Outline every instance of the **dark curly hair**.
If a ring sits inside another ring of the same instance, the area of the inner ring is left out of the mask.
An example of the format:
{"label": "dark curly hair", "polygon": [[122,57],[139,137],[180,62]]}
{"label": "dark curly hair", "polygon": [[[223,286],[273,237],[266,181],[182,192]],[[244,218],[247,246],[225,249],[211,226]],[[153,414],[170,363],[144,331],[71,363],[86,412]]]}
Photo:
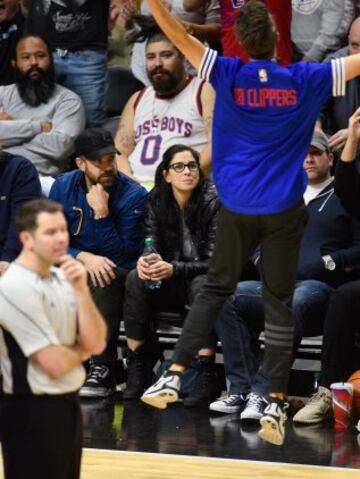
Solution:
{"label": "dark curly hair", "polygon": [[130,19],[129,22],[134,28],[126,34],[127,43],[131,44],[144,42],[148,43],[160,41],[164,40],[170,42],[168,38],[159,27],[154,18],[151,16],[139,14],[133,14]]}
{"label": "dark curly hair", "polygon": [[207,182],[200,167],[200,156],[198,152],[189,146],[178,144],[172,146],[165,151],[161,162],[158,166],[155,175],[155,185],[149,195],[149,203],[156,215],[160,229],[169,231],[169,235],[170,241],[165,245],[159,245],[160,250],[171,248],[181,248],[182,236],[182,229],[181,212],[178,204],[175,199],[171,185],[165,179],[164,174],[168,169],[171,161],[176,154],[185,151],[189,151],[199,166],[199,182],[193,191],[188,205],[184,213],[186,223],[191,232],[195,231],[196,227],[201,221],[201,206],[204,200],[204,194],[207,187]]}

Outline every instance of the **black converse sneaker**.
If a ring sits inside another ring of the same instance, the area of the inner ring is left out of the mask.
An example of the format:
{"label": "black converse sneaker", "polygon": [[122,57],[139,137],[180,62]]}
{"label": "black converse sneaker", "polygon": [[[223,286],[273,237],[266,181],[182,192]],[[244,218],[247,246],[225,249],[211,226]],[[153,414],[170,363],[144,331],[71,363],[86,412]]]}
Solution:
{"label": "black converse sneaker", "polygon": [[148,388],[144,393],[141,398],[143,402],[157,408],[161,409],[165,409],[169,403],[178,401],[181,379],[180,381],[181,374],[176,372],[170,371],[166,371],[158,380],[158,381]]}
{"label": "black converse sneaker", "polygon": [[287,418],[285,410],[289,407],[288,403],[279,399],[272,397],[268,398],[269,403],[265,409],[264,414],[260,421],[262,428],[258,434],[261,438],[270,443],[276,445],[282,445],[284,441],[285,431],[285,422]]}
{"label": "black converse sneaker", "polygon": [[80,396],[90,398],[101,398],[109,396],[115,392],[115,381],[113,375],[110,370],[108,366],[104,364],[91,363],[89,369],[87,377],[84,383],[80,390]]}

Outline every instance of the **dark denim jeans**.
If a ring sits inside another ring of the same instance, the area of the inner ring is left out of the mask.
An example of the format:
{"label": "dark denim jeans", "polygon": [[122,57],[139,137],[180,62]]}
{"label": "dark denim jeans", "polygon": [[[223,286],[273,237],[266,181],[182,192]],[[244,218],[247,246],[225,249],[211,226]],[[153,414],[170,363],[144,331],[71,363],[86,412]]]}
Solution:
{"label": "dark denim jeans", "polygon": [[[260,281],[245,281],[238,283],[235,293],[226,301],[216,324],[217,333],[222,343],[225,371],[229,386],[229,394],[247,393],[251,391],[264,395],[269,392],[267,376],[262,365],[258,337],[264,326],[264,309],[262,297],[262,287]],[[292,308],[295,321],[295,351],[303,337],[322,334],[324,320],[330,298],[333,292],[333,288],[322,282],[315,280],[296,281],[292,304]]]}
{"label": "dark denim jeans", "polygon": [[53,55],[57,81],[64,86],[78,94],[81,98],[85,108],[87,123],[87,127],[100,127],[106,121],[105,106],[105,100],[107,76],[107,51],[84,50],[75,52],[69,51],[61,57],[58,52],[54,51]]}

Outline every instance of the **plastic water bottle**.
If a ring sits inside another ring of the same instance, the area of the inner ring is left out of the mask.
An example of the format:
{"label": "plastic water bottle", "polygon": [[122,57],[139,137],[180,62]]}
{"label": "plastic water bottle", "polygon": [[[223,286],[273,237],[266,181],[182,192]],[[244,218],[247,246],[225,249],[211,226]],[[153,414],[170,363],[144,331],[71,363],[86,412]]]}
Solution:
{"label": "plastic water bottle", "polygon": [[[153,244],[153,239],[149,237],[145,239],[145,247],[143,252],[143,256],[147,256],[153,253],[157,254],[157,252]],[[162,281],[160,280],[155,281],[151,280],[146,280],[145,282],[146,288],[150,289],[151,290],[155,290],[160,288],[162,284]],[[147,261],[149,265],[156,263],[156,261],[152,260],[148,260],[150,261]]]}

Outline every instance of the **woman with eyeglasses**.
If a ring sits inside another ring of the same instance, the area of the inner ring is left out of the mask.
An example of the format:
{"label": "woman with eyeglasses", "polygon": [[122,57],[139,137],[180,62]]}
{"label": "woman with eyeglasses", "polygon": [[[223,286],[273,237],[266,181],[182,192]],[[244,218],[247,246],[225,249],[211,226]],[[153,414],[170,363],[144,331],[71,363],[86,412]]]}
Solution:
{"label": "woman with eyeglasses", "polygon": [[[124,399],[137,399],[151,383],[153,367],[158,358],[156,346],[152,338],[151,315],[156,311],[185,312],[185,306],[191,304],[205,280],[214,246],[217,213],[220,205],[214,187],[206,181],[199,167],[199,153],[186,145],[174,145],[165,152],[163,158],[156,171],[154,189],[150,192],[145,222],[145,236],[152,238],[157,253],[153,255],[149,265],[149,256],[142,256],[138,259],[137,266],[127,277],[124,309],[125,328],[129,350],[128,361],[128,378],[127,387],[123,394]],[[216,339],[214,333],[204,343],[198,355],[197,368],[200,373],[189,395],[185,400],[185,405],[190,406],[207,405],[219,396],[221,390],[214,366],[214,358]],[[146,280],[162,281],[160,289],[146,289]]]}

